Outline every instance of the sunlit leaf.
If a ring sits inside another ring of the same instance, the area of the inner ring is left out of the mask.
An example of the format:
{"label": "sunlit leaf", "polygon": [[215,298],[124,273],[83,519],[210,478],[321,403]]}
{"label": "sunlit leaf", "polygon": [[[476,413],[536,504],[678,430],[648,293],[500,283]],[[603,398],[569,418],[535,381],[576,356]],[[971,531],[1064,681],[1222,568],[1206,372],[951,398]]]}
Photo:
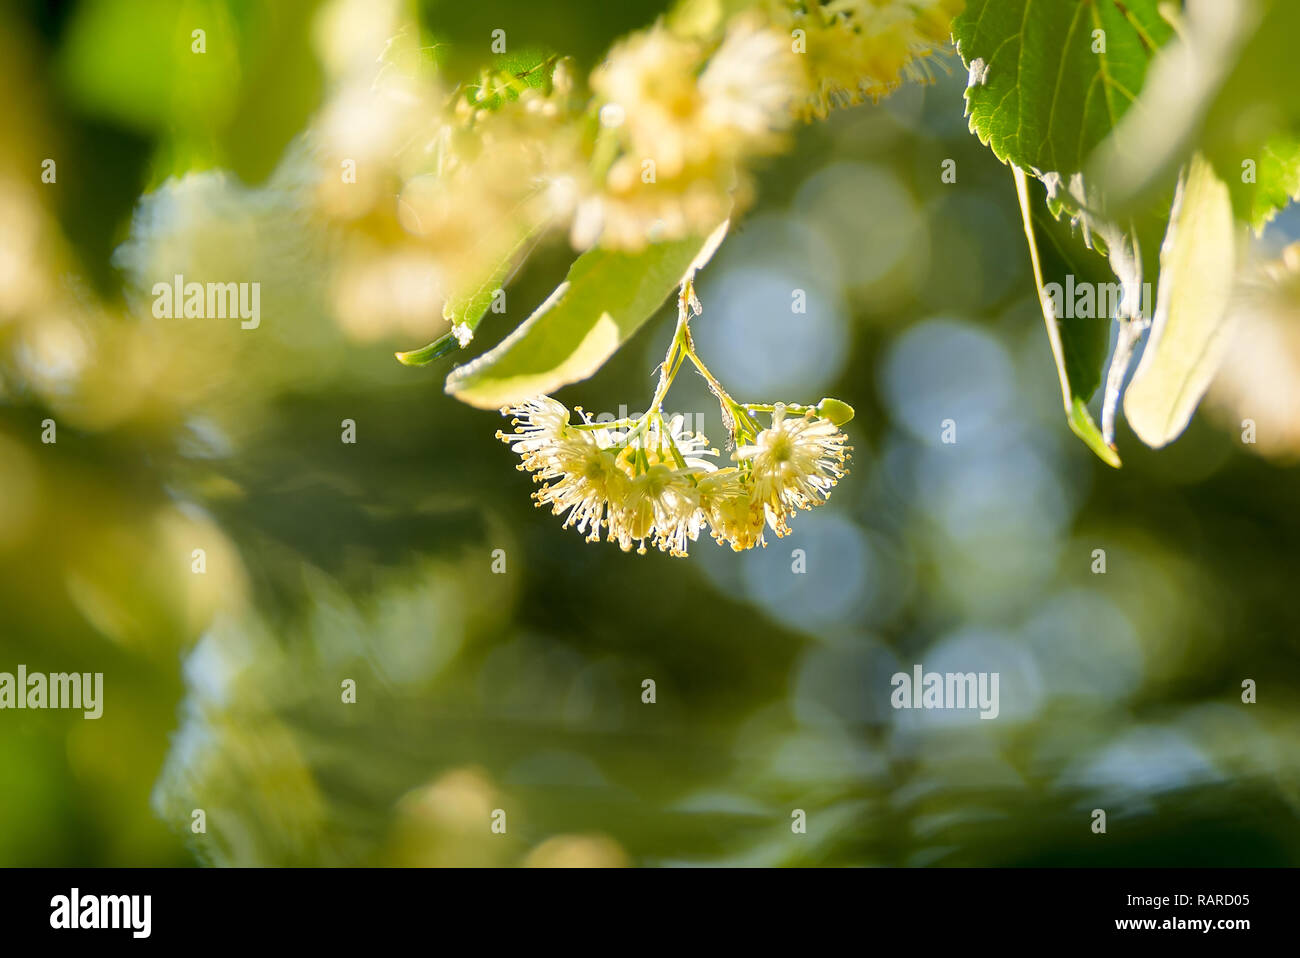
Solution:
{"label": "sunlit leaf", "polygon": [[497,292],[507,282],[524,249],[536,237],[536,231],[530,230],[521,236],[512,248],[477,282],[471,281],[464,289],[449,296],[444,304],[442,315],[449,322],[451,329],[429,344],[416,350],[395,353],[396,358],[407,366],[424,366],[451,352],[461,345],[456,333],[472,336],[490,307]]}
{"label": "sunlit leaf", "polygon": [[1293,199],[1300,198],[1300,138],[1289,136],[1279,136],[1262,145],[1259,151],[1255,189],[1247,192],[1239,201],[1234,196],[1235,204],[1241,204],[1243,213],[1252,227],[1259,231]]}
{"label": "sunlit leaf", "polygon": [[567,278],[537,310],[499,345],[474,361],[454,370],[447,379],[446,391],[469,404],[483,408],[496,408],[554,390],[593,375],[654,313],[688,273],[706,263],[725,235],[726,222],[706,238],[697,237],[655,244],[635,253],[594,249],[582,255],[572,266]]}
{"label": "sunlit leaf", "polygon": [[1236,217],[1259,229],[1300,192],[1300,104],[1294,94],[1294,67],[1291,49],[1300,26],[1300,5],[1291,0],[1241,0],[1231,3],[1203,3],[1169,11],[1180,20],[1178,35],[1155,58],[1140,96],[1115,133],[1090,162],[1089,177],[1106,191],[1111,208],[1123,211],[1153,188],[1173,181],[1195,151],[1203,154],[1230,190]]}
{"label": "sunlit leaf", "polygon": [[1170,37],[1171,29],[1158,12],[1157,0],[1070,2],[1034,0],[971,0],[952,26],[958,50],[972,73],[966,96],[971,129],[1003,161],[1037,173],[1058,172],[1065,177],[1083,168],[1085,159],[1112,130],[1141,90],[1150,57]]}
{"label": "sunlit leaf", "polygon": [[1225,344],[1225,317],[1235,269],[1235,230],[1230,192],[1203,156],[1195,156],[1177,197],[1162,252],[1158,300],[1149,342],[1124,399],[1125,416],[1135,433],[1149,446],[1162,447],[1183,432],[1215,372]]}
{"label": "sunlit leaf", "polygon": [[1103,461],[1118,468],[1120,462],[1117,452],[1106,442],[1086,406],[1087,401],[1099,386],[1107,347],[1109,323],[1105,318],[1073,319],[1057,316],[1047,289],[1049,283],[1066,284],[1066,277],[1072,274],[1083,282],[1106,283],[1112,279],[1103,259],[1083,246],[1082,240],[1071,235],[1067,225],[1054,219],[1043,204],[1030,196],[1028,176],[1018,168],[1013,169],[1038,294],[1061,386],[1064,407],[1070,427]]}

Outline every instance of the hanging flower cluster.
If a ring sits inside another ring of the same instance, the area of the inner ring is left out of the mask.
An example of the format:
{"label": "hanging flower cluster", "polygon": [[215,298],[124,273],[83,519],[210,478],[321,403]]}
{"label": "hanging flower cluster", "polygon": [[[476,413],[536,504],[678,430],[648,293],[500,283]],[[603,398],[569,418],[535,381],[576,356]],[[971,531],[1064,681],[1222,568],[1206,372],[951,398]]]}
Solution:
{"label": "hanging flower cluster", "polygon": [[[739,552],[765,543],[766,530],[785,536],[796,513],[825,503],[838,480],[846,475],[851,449],[840,427],[852,418],[852,409],[840,400],[824,399],[815,408],[793,404],[741,404],[732,399],[695,353],[688,322],[700,309],[689,277],[682,286],[676,332],[660,370],[660,380],[648,412],[638,418],[599,423],[578,408],[579,422],[572,422],[569,408],[551,397],[541,396],[504,408],[501,413],[512,416],[513,431],[496,433],[522,459],[520,467],[543,485],[533,495],[539,507],[547,505],[592,542],[605,539],[643,554],[651,547],[681,557],[706,528],[716,540]],[[718,400],[729,434],[733,465],[718,466],[718,453],[703,435],[683,429],[683,417],[664,418],[661,404],[677,372],[687,360],[697,368]]]}

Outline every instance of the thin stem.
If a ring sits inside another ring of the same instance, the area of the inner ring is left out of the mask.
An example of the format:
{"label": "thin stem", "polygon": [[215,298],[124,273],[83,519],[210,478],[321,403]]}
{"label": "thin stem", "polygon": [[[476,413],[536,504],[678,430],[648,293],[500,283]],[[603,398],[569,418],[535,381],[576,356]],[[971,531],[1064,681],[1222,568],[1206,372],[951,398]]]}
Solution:
{"label": "thin stem", "polygon": [[[659,366],[659,379],[648,411],[637,420],[623,419],[612,422],[583,424],[576,428],[626,428],[630,430],[624,441],[630,444],[639,438],[644,442],[648,441],[650,427],[655,426],[656,446],[660,456],[667,448],[679,468],[686,468],[686,460],[663,418],[662,409],[664,399],[684,362],[689,360],[705,380],[719,402],[724,422],[735,441],[756,437],[761,428],[751,414],[756,411],[774,411],[772,406],[746,406],[736,402],[696,354],[689,326],[690,319],[702,311],[694,290],[693,275],[688,275],[683,281],[679,292],[677,320],[673,336],[663,360]],[[650,467],[642,447],[633,454],[634,467],[638,473]],[[802,412],[805,407],[797,407]]]}
{"label": "thin stem", "polygon": [[582,430],[592,430],[630,428],[636,425],[637,421],[630,418],[617,419],[618,420],[586,422],[571,424],[571,428]]}
{"label": "thin stem", "polygon": [[707,368],[692,349],[685,349],[685,354],[710,386],[719,399],[731,407],[740,408],[740,404],[736,403],[721,384]]}
{"label": "thin stem", "polygon": [[[748,403],[743,406],[750,413],[756,412],[772,414],[777,410],[774,404],[762,404]],[[809,411],[816,411],[816,407],[801,404],[791,403],[782,404],[787,411],[801,415]]]}
{"label": "thin stem", "polygon": [[660,365],[660,378],[650,408],[650,413],[658,413],[662,408],[662,403],[671,384],[680,368],[682,358],[680,354],[689,344],[688,323],[695,299],[692,280],[689,276],[682,284],[678,302],[678,316],[673,338],[663,361]]}
{"label": "thin stem", "polygon": [[750,413],[751,408],[737,402],[730,396],[722,385],[699,358],[693,348],[693,344],[688,339],[685,349],[685,354],[708,384],[723,410],[724,420],[729,419],[733,425],[732,431],[737,440],[743,435],[756,438],[759,428]]}

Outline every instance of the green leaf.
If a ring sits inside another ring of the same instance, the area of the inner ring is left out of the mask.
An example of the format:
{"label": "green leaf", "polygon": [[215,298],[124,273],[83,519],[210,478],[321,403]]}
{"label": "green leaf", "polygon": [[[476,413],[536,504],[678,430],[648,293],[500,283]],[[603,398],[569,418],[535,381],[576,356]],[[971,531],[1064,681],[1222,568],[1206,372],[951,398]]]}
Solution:
{"label": "green leaf", "polygon": [[[1069,223],[1052,217],[1043,202],[1029,202],[1030,214],[1042,281],[1039,291],[1041,297],[1047,285],[1056,284],[1059,291],[1058,301],[1063,303],[1076,299],[1073,291],[1089,287],[1094,291],[1119,286],[1109,268],[1107,259],[1086,245],[1082,236],[1074,231]],[[1085,402],[1090,399],[1100,385],[1109,343],[1110,315],[1087,318],[1070,318],[1066,309],[1064,315],[1055,315],[1054,320],[1061,340],[1063,359],[1072,394],[1080,396]]]}
{"label": "green leaf", "polygon": [[959,53],[971,72],[966,97],[971,129],[1003,161],[1040,174],[1057,171],[1065,179],[1083,168],[1086,158],[1109,134],[1142,88],[1149,59],[1172,33],[1157,11],[1157,0],[1076,0],[971,0],[952,26]]}
{"label": "green leaf", "polygon": [[[1242,191],[1246,194],[1239,198],[1238,190],[1234,188],[1234,207],[1241,207],[1245,218],[1256,231],[1260,230],[1284,207],[1293,199],[1300,199],[1300,138],[1284,135],[1273,138],[1259,148],[1254,190]],[[1241,180],[1239,175],[1233,180]]]}
{"label": "green leaf", "polygon": [[555,52],[544,48],[526,48],[519,50],[512,50],[496,57],[492,66],[497,72],[515,77],[527,88],[542,88],[549,80],[558,56]]}
{"label": "green leaf", "polygon": [[592,376],[653,314],[685,277],[706,263],[721,242],[728,224],[724,222],[707,238],[695,237],[652,245],[637,253],[593,249],[577,258],[566,279],[538,309],[507,338],[483,356],[454,370],[447,379],[446,392],[479,408],[499,408]]}
{"label": "green leaf", "polygon": [[1071,430],[1078,437],[1104,462],[1114,468],[1118,468],[1123,464],[1115,447],[1106,441],[1082,399],[1077,396],[1073,396],[1067,416],[1067,422]]}
{"label": "green leaf", "polygon": [[[1259,24],[1241,50],[1209,110],[1197,144],[1231,192],[1236,215],[1258,229],[1291,199],[1300,198],[1300,98],[1297,94],[1296,40],[1300,33],[1300,4],[1293,0],[1272,0],[1251,5],[1260,11]],[[1245,158],[1256,161],[1254,183],[1246,182],[1242,165]]]}
{"label": "green leaf", "polygon": [[499,55],[492,67],[484,70],[477,82],[466,86],[463,92],[467,102],[480,109],[497,110],[505,103],[518,99],[522,92],[531,88],[549,89],[559,56],[548,50],[531,48]]}
{"label": "green leaf", "polygon": [[518,262],[522,259],[525,248],[543,232],[545,223],[524,232],[510,249],[479,281],[470,283],[464,289],[449,296],[444,305],[442,314],[452,328],[434,341],[419,349],[394,353],[399,362],[409,366],[425,366],[461,346],[457,333],[458,326],[467,344],[491,305],[497,293],[509,279]]}
{"label": "green leaf", "polygon": [[[1105,440],[1085,405],[1100,384],[1108,343],[1109,319],[1068,319],[1057,315],[1054,303],[1060,299],[1049,295],[1048,284],[1060,283],[1062,296],[1070,286],[1081,282],[1104,284],[1112,280],[1104,259],[1084,246],[1082,239],[1071,235],[1069,226],[1053,218],[1042,204],[1031,198],[1028,178],[1022,169],[1013,167],[1018,196],[1037,290],[1061,386],[1064,409],[1071,429],[1104,461],[1115,468],[1120,465],[1118,454]],[[1072,284],[1066,277],[1075,276]]]}
{"label": "green leaf", "polygon": [[1236,216],[1259,230],[1291,199],[1300,198],[1300,98],[1295,97],[1295,37],[1300,34],[1300,4],[1292,0],[1238,0],[1232,3],[1201,3],[1181,10],[1178,37],[1161,50],[1152,65],[1141,95],[1112,138],[1090,162],[1089,180],[1105,190],[1113,207],[1123,208],[1158,184],[1172,182],[1197,151],[1206,157],[1230,191]]}
{"label": "green leaf", "polygon": [[1177,194],[1161,256],[1158,303],[1149,340],[1135,375],[1124,396],[1124,413],[1132,429],[1147,446],[1162,447],[1183,432],[1216,370],[1226,341],[1226,316],[1236,267],[1234,214],[1229,190],[1206,159],[1198,154],[1192,161]]}
{"label": "green leaf", "polygon": [[415,367],[419,367],[428,365],[459,347],[459,342],[453,333],[449,331],[425,346],[414,350],[394,353],[395,358],[404,365]]}

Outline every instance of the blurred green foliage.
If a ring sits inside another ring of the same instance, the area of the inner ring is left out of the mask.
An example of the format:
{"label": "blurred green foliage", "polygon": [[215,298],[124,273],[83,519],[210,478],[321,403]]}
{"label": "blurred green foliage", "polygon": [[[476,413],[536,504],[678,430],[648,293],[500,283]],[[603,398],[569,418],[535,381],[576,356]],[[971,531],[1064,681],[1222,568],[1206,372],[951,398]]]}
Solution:
{"label": "blurred green foliage", "polygon": [[[760,554],[738,556],[702,542],[688,561],[588,545],[529,504],[530,483],[493,435],[500,419],[443,395],[444,368],[407,369],[391,358],[400,341],[349,342],[327,314],[310,250],[261,274],[277,318],[256,334],[225,327],[155,335],[130,295],[141,278],[109,265],[124,240],[183,256],[256,256],[299,232],[291,205],[240,221],[194,180],[188,206],[131,213],[141,192],[179,174],[225,167],[248,184],[265,181],[320,100],[309,3],[30,3],[4,15],[4,86],[38,91],[13,117],[0,171],[34,188],[68,250],[43,260],[49,286],[111,316],[92,329],[61,315],[0,326],[0,669],[104,671],[104,718],[49,711],[0,714],[0,864],[1129,864],[1294,864],[1300,861],[1300,715],[1297,470],[1256,459],[1202,420],[1160,454],[1133,444],[1123,471],[1111,471],[1060,429],[1056,389],[1007,171],[965,130],[959,75],[800,130],[796,149],[762,171],[758,203],[700,278],[699,339],[739,381],[841,396],[856,408],[854,469],[825,510]],[[594,63],[612,39],[658,12],[643,4],[428,4],[419,11],[442,68],[469,77],[485,63],[491,29]],[[992,723],[891,711],[888,675],[915,662],[1002,672],[1003,718]],[[648,395],[671,318],[664,313],[592,379],[561,394],[597,413]],[[508,314],[484,319],[483,343],[501,338],[562,280],[573,254],[561,241],[541,249],[511,286]],[[810,291],[807,317],[761,297],[763,279]],[[211,58],[197,70],[175,52],[201,19]],[[64,363],[83,373],[84,402],[56,413]],[[683,401],[717,435],[716,408],[698,382]],[[938,444],[938,422],[951,414],[961,425],[956,447]],[[40,158],[59,156],[58,185],[39,186]],[[759,345],[747,353],[726,337],[743,321]],[[1259,704],[1240,704],[1242,679],[1259,681]],[[40,442],[42,421],[59,419],[58,444]],[[1095,807],[1108,809],[1108,834],[1089,831]],[[790,833],[794,808],[808,811],[808,834]],[[792,549],[805,549],[809,575],[791,573]],[[496,808],[509,816],[505,836],[488,830]],[[208,572],[191,574],[191,550],[202,547]],[[342,420],[356,422],[357,444],[340,443]],[[948,157],[961,173],[955,185],[937,176]],[[1107,574],[1090,572],[1096,548],[1107,550]],[[192,810],[206,811],[207,833],[191,833]],[[356,681],[356,705],[341,703],[343,680]],[[644,679],[656,681],[656,704],[642,703]],[[1274,227],[1295,236],[1294,209]]]}

